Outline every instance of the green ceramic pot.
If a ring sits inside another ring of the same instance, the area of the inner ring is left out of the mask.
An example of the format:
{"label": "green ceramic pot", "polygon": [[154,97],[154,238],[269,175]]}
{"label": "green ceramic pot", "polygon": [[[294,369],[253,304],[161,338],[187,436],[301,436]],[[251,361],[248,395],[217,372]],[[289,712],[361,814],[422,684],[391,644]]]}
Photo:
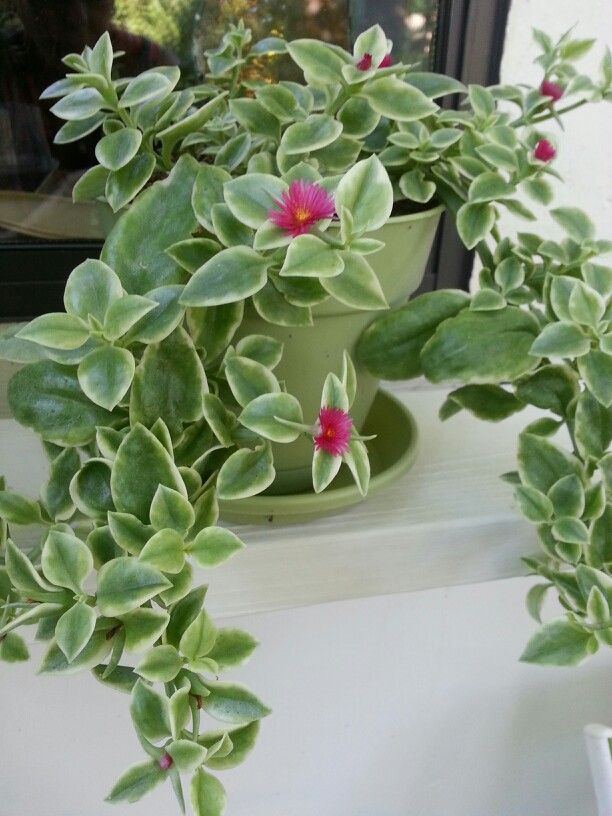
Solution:
{"label": "green ceramic pot", "polygon": [[[322,386],[328,371],[340,373],[343,351],[347,350],[353,358],[356,343],[363,331],[380,312],[356,310],[330,300],[313,309],[314,327],[282,327],[265,322],[254,310],[247,311],[239,335],[262,334],[274,337],[284,344],[283,358],[275,372],[279,379],[285,381],[287,390],[298,398],[303,408],[306,422],[314,421],[319,411]],[[377,274],[391,308],[405,302],[421,283],[443,207],[439,206],[421,213],[392,217],[380,230],[369,235],[385,242],[385,248],[367,258]],[[277,495],[287,495],[311,489],[312,441],[302,437],[292,444],[273,446],[277,478],[268,492]],[[379,381],[357,366],[357,395],[351,412],[356,428],[361,429],[378,389]]]}

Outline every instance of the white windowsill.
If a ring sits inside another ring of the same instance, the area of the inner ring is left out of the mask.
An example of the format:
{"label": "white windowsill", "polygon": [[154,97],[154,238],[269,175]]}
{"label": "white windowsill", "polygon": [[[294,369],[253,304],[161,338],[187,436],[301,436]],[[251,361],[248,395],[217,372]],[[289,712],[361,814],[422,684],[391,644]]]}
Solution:
{"label": "white windowsill", "polygon": [[[536,539],[533,528],[521,519],[513,505],[511,487],[500,480],[498,475],[515,467],[516,434],[536,414],[528,410],[498,424],[481,422],[464,412],[441,424],[436,415],[446,389],[420,387],[418,383],[391,387],[415,415],[420,433],[418,457],[413,469],[389,489],[342,513],[302,525],[233,526],[247,544],[246,549],[210,575],[209,607],[216,616],[243,614],[315,604],[335,600],[380,595],[512,577],[523,573],[520,557],[534,550]],[[0,420],[0,449],[2,453],[2,470],[12,488],[35,496],[44,478],[45,460],[36,436],[11,420]]]}

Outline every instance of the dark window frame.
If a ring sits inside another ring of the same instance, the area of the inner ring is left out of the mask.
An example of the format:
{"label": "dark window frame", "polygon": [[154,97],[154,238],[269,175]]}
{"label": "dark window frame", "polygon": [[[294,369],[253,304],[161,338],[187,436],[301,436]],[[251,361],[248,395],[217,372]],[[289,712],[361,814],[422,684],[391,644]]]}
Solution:
{"label": "dark window frame", "polygon": [[[13,321],[26,319],[61,308],[64,285],[70,271],[85,258],[99,256],[102,242],[55,242],[51,244],[25,242],[0,244],[0,321]],[[487,85],[499,82],[499,71],[509,8],[511,0],[490,0],[486,4],[479,0],[441,0],[436,35],[434,71],[451,75],[464,82]],[[467,289],[473,260],[473,253],[466,250],[459,240],[452,220],[445,214],[438,232],[420,291],[451,287]],[[447,100],[448,105],[456,104],[457,100]]]}

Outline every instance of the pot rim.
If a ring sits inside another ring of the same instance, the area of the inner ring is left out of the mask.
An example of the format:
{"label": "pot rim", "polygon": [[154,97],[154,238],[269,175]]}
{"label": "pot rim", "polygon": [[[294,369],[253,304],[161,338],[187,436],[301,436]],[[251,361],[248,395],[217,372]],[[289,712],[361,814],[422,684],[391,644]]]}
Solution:
{"label": "pot rim", "polygon": [[388,224],[393,223],[402,223],[416,221],[429,217],[435,214],[441,214],[445,209],[445,204],[439,204],[439,205],[417,213],[413,213],[402,215],[391,215],[386,223]]}

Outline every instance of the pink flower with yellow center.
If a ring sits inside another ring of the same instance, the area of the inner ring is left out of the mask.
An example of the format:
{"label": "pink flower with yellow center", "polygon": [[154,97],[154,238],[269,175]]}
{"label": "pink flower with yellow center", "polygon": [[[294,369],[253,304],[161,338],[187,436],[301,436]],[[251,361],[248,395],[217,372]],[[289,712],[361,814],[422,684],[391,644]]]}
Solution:
{"label": "pink flower with yellow center", "polygon": [[555,158],[556,154],[556,150],[552,144],[546,139],[542,139],[537,142],[534,151],[534,157],[538,160],[544,162],[549,162]]}
{"label": "pink flower with yellow center", "polygon": [[276,207],[269,210],[268,217],[275,225],[293,237],[307,233],[314,224],[321,220],[331,218],[335,213],[334,201],[327,191],[316,183],[304,180],[296,180],[291,183],[288,189],[275,202]]}
{"label": "pink flower with yellow center", "polygon": [[544,79],[541,84],[539,90],[540,95],[550,98],[553,103],[559,100],[563,95],[563,88],[558,84],[550,80]]}
{"label": "pink flower with yellow center", "polygon": [[[365,71],[369,70],[372,66],[372,55],[366,52],[355,65],[360,70]],[[393,64],[392,59],[390,53],[387,53],[379,64],[377,68],[384,68],[389,67]]]}
{"label": "pink flower with yellow center", "polygon": [[334,456],[342,456],[349,448],[353,424],[352,420],[349,414],[341,409],[332,407],[324,407],[320,409],[317,425],[317,432],[314,438],[314,445],[316,450],[322,450]]}

